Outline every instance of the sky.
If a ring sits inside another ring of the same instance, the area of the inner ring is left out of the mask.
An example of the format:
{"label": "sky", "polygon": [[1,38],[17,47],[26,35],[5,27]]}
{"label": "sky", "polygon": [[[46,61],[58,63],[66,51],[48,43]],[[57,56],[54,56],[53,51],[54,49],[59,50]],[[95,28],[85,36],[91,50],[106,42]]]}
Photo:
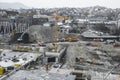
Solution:
{"label": "sky", "polygon": [[120,0],[0,0],[0,2],[8,2],[12,3],[15,2],[19,2],[31,8],[33,7],[34,8],[46,8],[61,7],[85,7],[96,6],[97,5],[106,7],[111,8],[120,8]]}

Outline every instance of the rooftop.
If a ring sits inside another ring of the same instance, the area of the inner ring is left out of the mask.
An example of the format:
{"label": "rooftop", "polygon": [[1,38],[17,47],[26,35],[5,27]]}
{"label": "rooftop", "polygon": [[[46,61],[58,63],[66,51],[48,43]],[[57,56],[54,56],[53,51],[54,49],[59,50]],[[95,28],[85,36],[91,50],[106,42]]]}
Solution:
{"label": "rooftop", "polygon": [[[5,68],[10,66],[14,66],[16,64],[24,65],[25,64],[36,59],[37,57],[41,55],[41,54],[29,52],[13,52],[9,50],[7,50],[3,51],[0,55],[0,60],[1,58],[0,65],[0,66]],[[15,57],[18,61],[16,62],[12,61]],[[25,59],[27,60],[24,60]]]}
{"label": "rooftop", "polygon": [[75,76],[73,75],[68,75],[56,73],[48,73],[50,72],[47,73],[46,71],[42,70],[31,70],[29,71],[21,70],[17,72],[11,76],[7,79],[5,80],[12,80],[10,79],[14,80],[18,79],[16,80],[75,80]]}

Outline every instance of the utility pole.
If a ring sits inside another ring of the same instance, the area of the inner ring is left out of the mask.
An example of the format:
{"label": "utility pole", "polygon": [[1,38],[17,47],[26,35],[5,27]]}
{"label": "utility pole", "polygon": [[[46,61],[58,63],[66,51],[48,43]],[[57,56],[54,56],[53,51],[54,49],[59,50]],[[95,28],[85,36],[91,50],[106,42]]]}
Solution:
{"label": "utility pole", "polygon": [[116,8],[116,16],[117,26],[117,30],[118,42],[120,40],[120,36],[119,29],[120,29],[119,26],[119,21],[118,14],[118,10]]}

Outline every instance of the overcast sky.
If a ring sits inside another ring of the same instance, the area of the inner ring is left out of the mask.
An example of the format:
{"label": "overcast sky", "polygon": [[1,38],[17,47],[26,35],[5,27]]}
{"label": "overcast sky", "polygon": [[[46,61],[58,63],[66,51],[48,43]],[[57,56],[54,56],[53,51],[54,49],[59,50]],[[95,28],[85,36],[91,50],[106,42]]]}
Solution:
{"label": "overcast sky", "polygon": [[18,2],[22,3],[27,6],[29,7],[40,8],[46,8],[61,7],[85,7],[94,6],[98,5],[103,6],[110,8],[120,8],[120,0],[0,0],[0,2]]}

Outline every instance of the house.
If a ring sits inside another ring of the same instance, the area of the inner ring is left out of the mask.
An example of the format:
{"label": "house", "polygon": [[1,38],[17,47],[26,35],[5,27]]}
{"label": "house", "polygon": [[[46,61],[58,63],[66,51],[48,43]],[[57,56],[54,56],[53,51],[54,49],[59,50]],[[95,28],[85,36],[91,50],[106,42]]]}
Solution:
{"label": "house", "polygon": [[7,13],[5,10],[0,10],[0,16],[4,16],[8,14]]}

